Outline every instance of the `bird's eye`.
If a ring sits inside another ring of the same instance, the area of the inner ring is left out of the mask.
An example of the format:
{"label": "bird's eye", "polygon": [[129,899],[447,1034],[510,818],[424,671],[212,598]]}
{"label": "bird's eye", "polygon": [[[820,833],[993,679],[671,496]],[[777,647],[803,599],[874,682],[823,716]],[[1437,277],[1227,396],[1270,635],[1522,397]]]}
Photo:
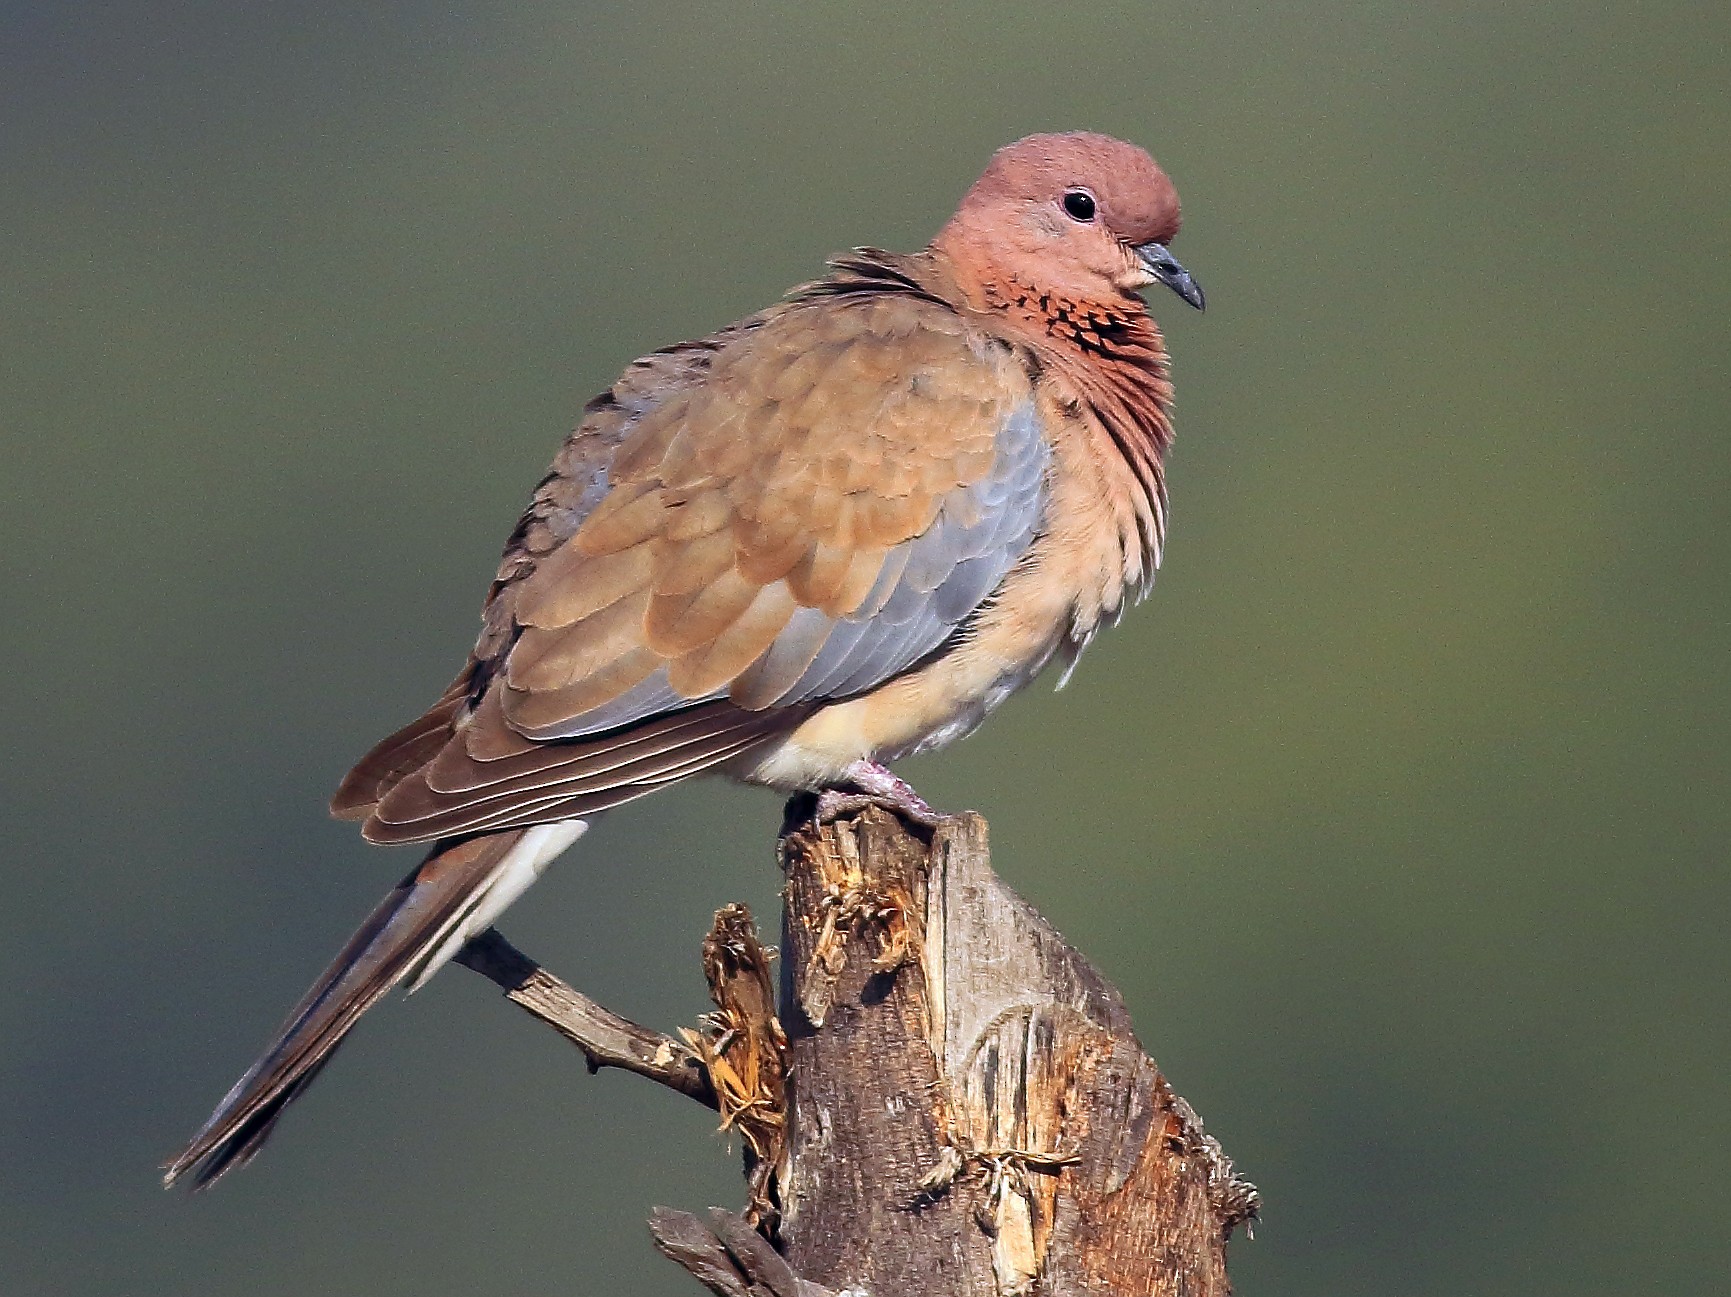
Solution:
{"label": "bird's eye", "polygon": [[1063,194],[1062,205],[1066,213],[1073,219],[1082,223],[1092,222],[1096,215],[1096,201],[1093,195],[1082,189],[1070,189]]}

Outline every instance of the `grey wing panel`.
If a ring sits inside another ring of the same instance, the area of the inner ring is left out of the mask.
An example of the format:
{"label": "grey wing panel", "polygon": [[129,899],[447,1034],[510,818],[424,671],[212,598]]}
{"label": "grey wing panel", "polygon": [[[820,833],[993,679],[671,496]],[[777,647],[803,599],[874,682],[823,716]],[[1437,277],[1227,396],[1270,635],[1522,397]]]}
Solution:
{"label": "grey wing panel", "polygon": [[774,702],[778,706],[860,693],[896,675],[939,647],[992,593],[1032,543],[1043,522],[1049,452],[1031,402],[1014,410],[996,437],[994,463],[987,476],[946,496],[930,529],[893,550],[886,559],[884,574],[858,610],[837,621],[806,669]]}
{"label": "grey wing panel", "polygon": [[[610,701],[587,711],[570,723],[560,726],[556,737],[567,738],[591,736],[653,716],[665,714],[699,702],[725,697],[725,689],[698,699],[689,698],[678,693],[669,682],[666,667],[660,667],[645,679]],[[537,731],[536,737],[547,737]]]}

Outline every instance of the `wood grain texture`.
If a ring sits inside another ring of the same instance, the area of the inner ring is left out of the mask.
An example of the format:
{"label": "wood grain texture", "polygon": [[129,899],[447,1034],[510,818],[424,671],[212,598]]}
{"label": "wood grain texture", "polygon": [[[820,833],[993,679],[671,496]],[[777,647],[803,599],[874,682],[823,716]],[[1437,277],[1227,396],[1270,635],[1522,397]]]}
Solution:
{"label": "wood grain texture", "polygon": [[1257,1196],[1141,1049],[1118,993],[1037,914],[991,874],[984,820],[970,814],[945,821],[928,840],[876,809],[827,827],[797,826],[782,841],[787,887],[783,953],[783,1019],[790,1047],[788,1146],[779,1182],[782,1250],[799,1275],[834,1289],[951,1297],[1131,1293],[1213,1297],[1227,1295],[1226,1243],[1234,1227],[1256,1215]]}

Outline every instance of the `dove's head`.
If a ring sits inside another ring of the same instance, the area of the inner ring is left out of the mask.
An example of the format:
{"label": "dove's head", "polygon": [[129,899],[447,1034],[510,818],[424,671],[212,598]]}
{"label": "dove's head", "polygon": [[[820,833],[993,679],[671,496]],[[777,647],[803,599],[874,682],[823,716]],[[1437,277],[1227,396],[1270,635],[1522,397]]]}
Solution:
{"label": "dove's head", "polygon": [[1083,302],[1108,302],[1159,282],[1199,310],[1204,303],[1202,290],[1168,250],[1180,224],[1179,201],[1173,184],[1144,149],[1096,132],[1030,135],[998,151],[933,243],[933,249],[947,259],[970,294],[985,292],[993,301],[1032,292]]}

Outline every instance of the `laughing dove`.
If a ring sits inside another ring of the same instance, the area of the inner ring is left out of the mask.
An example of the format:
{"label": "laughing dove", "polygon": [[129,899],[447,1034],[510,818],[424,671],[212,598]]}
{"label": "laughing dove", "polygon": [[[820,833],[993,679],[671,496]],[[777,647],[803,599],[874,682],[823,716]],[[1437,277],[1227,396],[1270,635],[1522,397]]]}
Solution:
{"label": "laughing dove", "polygon": [[644,356],[587,407],[508,541],[472,655],[434,707],[361,758],[332,802],[373,843],[431,843],[429,856],[381,903],[288,1019],[279,1036],[166,1171],[202,1187],[251,1157],[361,1014],[396,984],[418,985],[498,916],[602,812],[693,776],[717,771],[772,788],[872,796],[918,818],[930,812],[880,763],[954,741],[1056,659],[1068,669],[1099,628],[1150,587],[1167,521],[1162,457],[1171,439],[1167,354],[1139,291],[1158,282],[1200,310],[1203,292],[1167,249],[1180,224],[1174,187],[1144,150],[1099,134],[1032,135],[1000,151],[926,250],[909,256],[858,249],[774,306],[709,336]]}

